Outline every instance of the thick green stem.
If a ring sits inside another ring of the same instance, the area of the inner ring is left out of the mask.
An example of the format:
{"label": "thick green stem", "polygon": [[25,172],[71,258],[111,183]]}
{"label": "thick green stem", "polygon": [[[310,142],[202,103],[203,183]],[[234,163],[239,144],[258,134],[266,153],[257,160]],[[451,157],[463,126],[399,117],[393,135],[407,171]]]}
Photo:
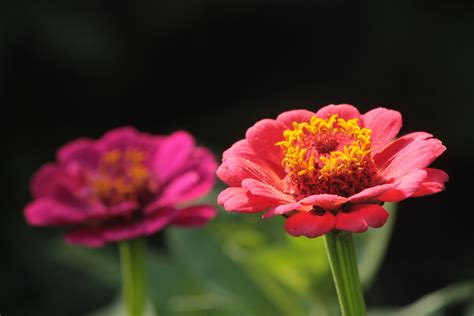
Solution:
{"label": "thick green stem", "polygon": [[366,316],[366,309],[357,266],[357,261],[353,241],[351,233],[341,232],[328,233],[324,236],[326,248],[334,281],[338,296],[340,308],[343,316]]}
{"label": "thick green stem", "polygon": [[121,267],[123,292],[127,313],[128,316],[143,316],[146,302],[146,291],[144,265],[145,240],[141,239],[135,239],[133,240],[127,240],[119,243]]}

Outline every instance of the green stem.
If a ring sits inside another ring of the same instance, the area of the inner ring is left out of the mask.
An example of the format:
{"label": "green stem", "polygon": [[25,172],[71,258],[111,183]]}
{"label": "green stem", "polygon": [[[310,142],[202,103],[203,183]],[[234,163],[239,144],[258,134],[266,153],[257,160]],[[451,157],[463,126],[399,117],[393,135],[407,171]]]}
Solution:
{"label": "green stem", "polygon": [[127,240],[119,243],[120,256],[123,292],[127,313],[128,316],[143,316],[146,302],[146,291],[145,280],[144,263],[145,239],[135,239],[133,240]]}
{"label": "green stem", "polygon": [[325,235],[324,239],[332,273],[338,296],[340,308],[343,316],[366,316],[366,309],[357,266],[357,261],[353,241],[351,233],[341,232],[333,232]]}

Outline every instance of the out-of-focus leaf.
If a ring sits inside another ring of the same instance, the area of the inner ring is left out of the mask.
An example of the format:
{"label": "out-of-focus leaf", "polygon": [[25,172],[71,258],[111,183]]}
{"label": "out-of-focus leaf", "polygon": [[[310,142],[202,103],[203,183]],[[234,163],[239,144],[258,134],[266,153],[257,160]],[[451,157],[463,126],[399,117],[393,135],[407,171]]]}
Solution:
{"label": "out-of-focus leaf", "polygon": [[474,296],[474,281],[467,281],[454,284],[429,294],[419,299],[413,303],[405,307],[399,308],[375,308],[369,311],[369,316],[426,316],[445,315],[441,314],[445,309],[455,304],[462,303],[471,300]]}
{"label": "out-of-focus leaf", "polygon": [[[118,297],[112,304],[104,308],[89,314],[86,316],[127,316],[125,311],[126,311],[122,297]],[[157,315],[153,310],[152,304],[149,302],[147,305],[143,316],[157,316]]]}
{"label": "out-of-focus leaf", "polygon": [[273,314],[278,314],[278,311],[264,294],[256,285],[254,281],[243,268],[228,258],[223,252],[222,241],[216,239],[202,230],[174,230],[170,232],[170,243],[175,255],[180,262],[187,270],[192,272],[209,294],[212,293],[225,297],[234,306],[228,306],[229,309],[234,309],[243,313],[252,311],[254,315]]}
{"label": "out-of-focus leaf", "polygon": [[183,264],[181,258],[174,254],[166,255],[159,253],[151,252],[147,257],[146,267],[147,265],[149,296],[155,306],[155,310],[160,316],[169,315],[212,315],[217,310],[221,312],[233,304],[227,297],[218,294],[206,288],[205,282],[200,282],[196,275]]}
{"label": "out-of-focus leaf", "polygon": [[[205,228],[189,230],[176,228],[170,228],[166,233],[169,252],[165,254],[150,248],[147,254],[146,263],[149,296],[155,307],[154,311],[161,316],[258,316],[263,315],[322,316],[338,314],[337,299],[324,246],[323,239],[296,238],[286,235],[283,229],[284,218],[276,217],[262,221],[258,216],[243,216],[220,211],[218,217]],[[382,260],[388,241],[394,216],[392,210],[392,219],[381,232],[372,229],[367,236],[363,235],[358,239],[358,251],[361,255],[362,265],[370,267],[368,275],[373,278]],[[67,262],[78,267],[85,265],[93,265],[98,267],[96,274],[104,275],[103,269],[108,269],[109,278],[116,278],[117,291],[119,291],[119,282],[118,259],[113,256],[104,254],[98,255],[93,250],[65,246],[61,256]],[[219,190],[214,190],[203,202],[213,203]],[[116,312],[121,306],[116,302],[107,309],[99,312]]]}
{"label": "out-of-focus leaf", "polygon": [[388,221],[382,228],[369,230],[363,234],[354,234],[358,255],[358,265],[361,283],[365,289],[370,288],[383,262],[393,230],[396,219],[397,203],[385,203],[384,207],[389,211],[390,215]]}
{"label": "out-of-focus leaf", "polygon": [[474,315],[474,294],[472,298],[471,297],[471,302],[466,308],[464,312],[464,315],[466,316],[470,316]]}
{"label": "out-of-focus leaf", "polygon": [[106,249],[93,249],[84,247],[67,245],[62,241],[58,241],[52,254],[54,258],[62,263],[70,266],[87,274],[92,278],[100,280],[104,283],[112,287],[118,287],[120,284],[120,270],[118,258]]}

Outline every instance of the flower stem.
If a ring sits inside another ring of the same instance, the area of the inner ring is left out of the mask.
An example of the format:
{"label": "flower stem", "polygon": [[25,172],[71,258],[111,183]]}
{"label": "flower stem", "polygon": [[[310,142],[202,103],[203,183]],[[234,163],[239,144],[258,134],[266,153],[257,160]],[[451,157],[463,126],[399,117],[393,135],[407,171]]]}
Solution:
{"label": "flower stem", "polygon": [[145,239],[135,239],[133,240],[126,240],[119,243],[120,256],[122,280],[122,285],[125,304],[128,316],[143,316],[146,302],[146,291],[145,280],[144,263]]}
{"label": "flower stem", "polygon": [[362,290],[360,282],[354,245],[351,233],[343,232],[333,232],[325,235],[324,239],[332,273],[338,296],[340,308],[343,316],[366,316],[366,311],[365,304]]}

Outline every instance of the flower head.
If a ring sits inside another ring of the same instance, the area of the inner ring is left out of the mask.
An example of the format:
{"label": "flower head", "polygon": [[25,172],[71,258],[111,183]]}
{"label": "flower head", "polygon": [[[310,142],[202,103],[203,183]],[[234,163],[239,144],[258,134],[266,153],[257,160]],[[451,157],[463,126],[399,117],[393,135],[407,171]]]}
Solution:
{"label": "flower head", "polygon": [[185,226],[189,227],[203,225],[215,216],[215,208],[209,205],[183,205],[209,192],[215,181],[214,175],[217,164],[212,154],[204,147],[196,147],[192,136],[184,131],[176,132],[168,136],[156,136],[138,132],[135,128],[125,127],[110,131],[97,140],[80,139],[67,144],[57,152],[57,162],[46,164],[33,176],[30,187],[34,200],[26,206],[24,214],[29,224],[37,226],[59,226],[67,228],[66,238],[68,242],[97,247],[109,243],[152,234],[169,225]]}
{"label": "flower head", "polygon": [[370,227],[382,227],[389,216],[381,205],[385,202],[397,202],[407,198],[428,195],[442,191],[449,176],[443,171],[427,167],[446,149],[439,140],[424,132],[411,133],[394,140],[403,123],[400,112],[383,108],[376,108],[362,115],[351,105],[342,104],[323,107],[315,113],[305,110],[295,110],[281,113],[276,120],[263,119],[247,130],[245,139],[237,142],[223,154],[223,161],[217,172],[218,177],[230,186],[219,195],[218,202],[228,211],[251,213],[265,211],[264,218],[280,214],[286,216],[285,228],[288,233],[295,236],[317,237],[333,230],[364,232]]}

